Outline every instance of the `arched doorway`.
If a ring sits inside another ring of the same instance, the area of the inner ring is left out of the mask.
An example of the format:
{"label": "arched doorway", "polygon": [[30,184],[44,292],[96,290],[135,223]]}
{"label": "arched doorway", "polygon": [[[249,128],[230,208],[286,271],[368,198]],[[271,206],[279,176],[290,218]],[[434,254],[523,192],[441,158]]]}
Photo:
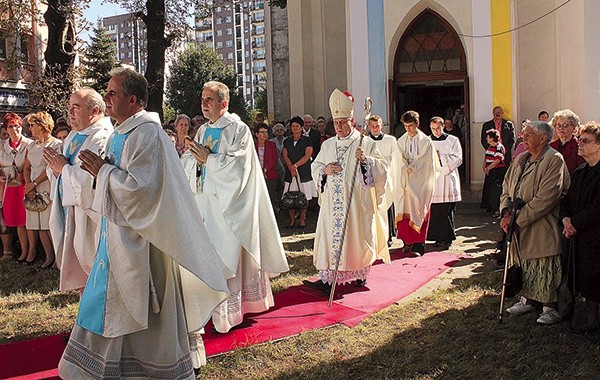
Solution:
{"label": "arched doorway", "polygon": [[399,117],[405,112],[412,109],[420,113],[421,119],[421,130],[430,135],[429,120],[432,116],[452,117],[458,109],[464,116],[454,117],[460,126],[463,137],[463,161],[461,177],[466,184],[470,183],[469,163],[470,159],[468,109],[468,79],[466,65],[465,51],[458,35],[452,26],[442,16],[427,8],[410,23],[399,42],[394,59],[394,72],[390,92],[391,97],[390,118],[396,137],[405,132]]}

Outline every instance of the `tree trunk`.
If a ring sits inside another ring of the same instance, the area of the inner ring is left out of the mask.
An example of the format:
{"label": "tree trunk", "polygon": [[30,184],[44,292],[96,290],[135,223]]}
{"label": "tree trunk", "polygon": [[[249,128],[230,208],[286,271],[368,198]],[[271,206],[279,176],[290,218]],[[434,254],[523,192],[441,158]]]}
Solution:
{"label": "tree trunk", "polygon": [[[44,19],[48,27],[48,40],[46,49],[44,53],[46,64],[43,75],[49,82],[51,87],[46,89],[47,92],[53,92],[55,101],[61,101],[68,98],[73,89],[74,80],[72,70],[75,57],[75,25],[72,0],[47,0],[48,6],[47,10],[44,14]],[[47,109],[55,116],[59,116],[59,107],[54,108],[54,105],[47,105]]]}
{"label": "tree trunk", "polygon": [[165,68],[165,52],[170,43],[165,36],[165,0],[146,0],[146,15],[142,15],[142,19],[146,25],[147,31],[147,66],[145,76],[149,85],[149,96],[147,110],[159,113],[162,121],[163,113],[164,76]]}
{"label": "tree trunk", "polygon": [[45,53],[46,68],[45,73],[49,73],[53,70],[57,70],[64,75],[68,69],[72,67],[74,63],[75,53],[75,48],[74,44],[75,38],[74,18],[71,12],[72,0],[48,0],[48,8],[44,15],[44,19],[48,27],[48,41]]}

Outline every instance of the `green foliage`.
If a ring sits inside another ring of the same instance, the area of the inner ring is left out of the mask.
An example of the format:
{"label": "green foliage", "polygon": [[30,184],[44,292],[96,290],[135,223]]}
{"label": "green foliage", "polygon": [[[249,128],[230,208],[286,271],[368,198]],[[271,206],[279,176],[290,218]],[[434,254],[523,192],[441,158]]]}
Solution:
{"label": "green foliage", "polygon": [[89,82],[89,86],[93,88],[98,92],[103,94],[110,79],[109,71],[116,65],[116,60],[115,55],[116,51],[115,46],[104,28],[93,28],[93,34],[90,38],[90,43],[82,59],[82,63],[85,69],[84,74],[84,79]]}
{"label": "green foliage", "polygon": [[255,100],[255,107],[258,111],[263,113],[266,117],[268,114],[267,93],[266,89],[264,88],[260,88],[256,95]]}
{"label": "green foliage", "polygon": [[247,117],[247,109],[242,97],[236,90],[236,80],[235,73],[227,67],[218,53],[211,49],[190,49],[180,54],[170,69],[171,75],[167,82],[167,92],[168,104],[179,113],[184,113],[192,117],[197,114],[201,114],[200,100],[201,92],[204,83],[213,80],[221,82],[227,85],[231,91],[230,111],[238,114],[244,121]]}
{"label": "green foliage", "polygon": [[[168,104],[164,103],[163,104],[163,122],[176,119],[177,113],[173,107]],[[190,115],[191,118],[195,115]]]}
{"label": "green foliage", "polygon": [[286,8],[287,4],[287,0],[269,0],[269,2],[268,2],[270,6],[274,6],[278,7],[282,9]]}

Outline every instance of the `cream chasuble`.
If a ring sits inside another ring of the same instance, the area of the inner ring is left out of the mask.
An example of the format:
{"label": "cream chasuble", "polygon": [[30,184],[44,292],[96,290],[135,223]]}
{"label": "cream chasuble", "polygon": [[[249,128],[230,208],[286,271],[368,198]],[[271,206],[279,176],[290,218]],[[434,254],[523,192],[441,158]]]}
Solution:
{"label": "cream chasuble", "polygon": [[[52,181],[50,224],[52,240],[56,254],[57,266],[60,270],[60,291],[73,290],[83,288],[86,282],[92,266],[98,242],[98,224],[101,216],[91,209],[93,198],[93,176],[80,167],[81,161],[77,156],[79,151],[86,149],[96,153],[104,151],[106,143],[113,130],[109,117],[105,117],[81,131],[72,131],[63,142],[62,152],[71,164],[64,166],[59,180]],[[50,178],[54,173],[47,167],[47,174]],[[83,140],[82,144],[77,142]],[[58,186],[62,187],[59,191]]]}
{"label": "cream chasuble", "polygon": [[[321,208],[316,229],[313,258],[313,262],[322,281],[332,283],[337,255],[341,253],[338,278],[338,283],[345,283],[357,278],[365,279],[370,267],[376,259],[383,259],[386,263],[390,262],[387,244],[387,234],[383,227],[385,223],[377,211],[378,206],[384,201],[385,186],[387,167],[373,140],[365,137],[361,143],[366,156],[366,173],[363,174],[359,166],[356,177],[353,177],[357,163],[355,155],[360,139],[360,133],[354,129],[347,138],[340,139],[337,136],[324,141],[320,151],[311,166],[313,179],[318,189]],[[327,164],[336,162],[342,166],[342,172],[336,175],[328,176],[324,175],[323,170]],[[347,212],[349,212],[344,241],[341,240],[343,227]],[[350,208],[347,207],[352,186],[354,186]]]}
{"label": "cream chasuble", "polygon": [[259,160],[255,150],[251,130],[236,115],[227,112],[213,124],[207,123],[200,127],[195,139],[200,144],[210,147],[211,152],[205,165],[198,170],[196,161],[188,151],[182,157],[182,162],[193,191],[204,222],[209,233],[210,240],[226,265],[237,276],[227,281],[231,295],[228,300],[216,310],[213,316],[213,322],[217,331],[224,332],[242,322],[244,313],[264,311],[273,306],[273,299],[269,279],[289,270],[278,228],[262,172]]}
{"label": "cream chasuble", "polygon": [[[125,138],[119,160],[110,153],[110,164],[103,165],[98,174],[92,207],[105,218],[106,261],[94,266],[98,273],[91,273],[90,277],[106,279],[105,296],[105,307],[98,311],[102,317],[101,334],[93,333],[76,324],[59,365],[59,374],[64,378],[161,378],[194,379],[193,366],[200,366],[197,352],[192,359],[191,349],[195,348],[187,333],[201,330],[215,308],[228,297],[226,278],[232,276],[209,242],[209,238],[188,186],[175,148],[154,117],[142,110],[117,126],[107,145],[111,144],[117,133]],[[82,299],[86,297],[87,287],[96,288],[96,280],[87,283]]]}

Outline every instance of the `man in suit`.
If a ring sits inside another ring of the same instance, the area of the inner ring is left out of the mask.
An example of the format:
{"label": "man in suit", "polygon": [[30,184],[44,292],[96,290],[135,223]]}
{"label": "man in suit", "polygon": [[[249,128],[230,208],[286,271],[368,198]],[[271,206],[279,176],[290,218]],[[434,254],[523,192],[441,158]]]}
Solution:
{"label": "man in suit", "polygon": [[491,129],[495,129],[499,131],[501,136],[500,141],[506,150],[505,157],[505,162],[506,166],[509,166],[511,161],[511,155],[515,140],[515,133],[514,126],[512,122],[503,118],[503,110],[501,106],[495,106],[493,109],[493,119],[484,123],[481,132],[481,143],[484,149],[487,149],[489,145],[486,139],[486,132]]}

